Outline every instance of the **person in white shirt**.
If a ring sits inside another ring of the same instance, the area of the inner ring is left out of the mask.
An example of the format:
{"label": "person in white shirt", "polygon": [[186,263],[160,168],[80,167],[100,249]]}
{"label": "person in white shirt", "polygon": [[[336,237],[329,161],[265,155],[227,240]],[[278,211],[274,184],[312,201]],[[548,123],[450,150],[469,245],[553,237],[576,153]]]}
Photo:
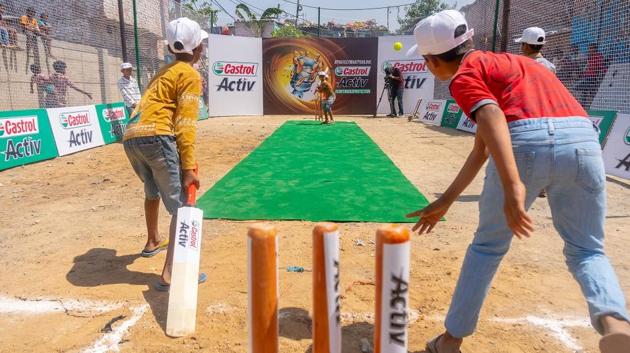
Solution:
{"label": "person in white shirt", "polygon": [[524,30],[521,38],[516,39],[515,43],[521,43],[521,50],[524,55],[535,60],[547,68],[550,72],[556,73],[556,66],[542,55],[541,51],[546,41],[546,35],[544,29],[537,27],[531,27]]}
{"label": "person in white shirt", "polygon": [[133,72],[133,68],[132,64],[128,63],[122,63],[121,66],[121,72],[123,75],[118,81],[118,88],[124,101],[126,107],[128,111],[128,115],[131,115],[136,106],[139,102],[141,98],[140,90],[136,79],[132,76]]}

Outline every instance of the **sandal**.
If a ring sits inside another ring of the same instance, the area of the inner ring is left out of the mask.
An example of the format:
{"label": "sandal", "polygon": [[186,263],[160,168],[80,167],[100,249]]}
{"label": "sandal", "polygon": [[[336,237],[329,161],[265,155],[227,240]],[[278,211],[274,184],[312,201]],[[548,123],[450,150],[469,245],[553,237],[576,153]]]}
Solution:
{"label": "sandal", "polygon": [[[441,338],[442,338],[443,334],[440,334],[440,335],[431,340],[432,341],[427,342],[425,349],[427,353],[439,353],[438,348],[438,343]],[[460,349],[459,353],[462,353]],[[616,352],[615,352],[613,353],[618,353]]]}
{"label": "sandal", "polygon": [[[163,292],[168,292],[170,288],[170,284],[163,283],[161,279],[160,280],[156,282],[153,286],[156,291]],[[207,275],[203,272],[199,274],[198,280],[198,284],[201,284],[207,281]]]}
{"label": "sandal", "polygon": [[602,337],[599,342],[599,346],[601,353],[627,353],[630,346],[630,336],[626,333],[612,333]]}
{"label": "sandal", "polygon": [[140,254],[141,257],[148,258],[152,257],[156,255],[167,248],[169,244],[169,243],[168,239],[167,241],[161,244],[157,247],[150,251],[145,250],[144,248]]}

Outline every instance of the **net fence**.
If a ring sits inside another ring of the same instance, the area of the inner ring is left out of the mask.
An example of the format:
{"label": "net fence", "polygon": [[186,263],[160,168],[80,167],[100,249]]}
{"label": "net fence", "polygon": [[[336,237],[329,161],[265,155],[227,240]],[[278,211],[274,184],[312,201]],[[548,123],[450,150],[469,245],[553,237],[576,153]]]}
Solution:
{"label": "net fence", "polygon": [[[187,16],[199,22],[204,29],[214,33],[251,35],[251,27],[234,17],[233,7],[241,3],[249,4],[252,12],[260,17],[266,8],[254,1],[227,0],[213,3],[217,16],[190,5],[191,0],[87,0],[81,1],[59,0],[0,0],[0,110],[12,110],[42,107],[68,106],[121,101],[116,82],[120,77],[120,64],[125,61],[132,63],[141,88],[145,87],[161,66],[172,60],[164,43],[165,27],[170,20],[182,16]],[[520,46],[514,42],[526,27],[537,26],[547,31],[547,43],[541,53],[557,67],[557,75],[587,109],[604,109],[630,113],[630,0],[510,0],[508,28],[503,28],[504,0],[476,0],[461,8],[476,33],[475,46],[483,50],[500,50],[504,40],[510,53],[520,53]],[[323,9],[304,8],[300,14],[299,29],[305,35],[328,37],[372,37],[392,34],[387,25],[404,15],[402,6],[366,11],[341,12]],[[436,82],[435,98],[449,98],[448,83]],[[286,21],[296,20],[292,7],[293,2],[288,1],[279,19]],[[368,19],[384,12],[388,13],[387,23],[379,24]],[[217,17],[233,22],[231,27],[217,25]],[[200,72],[207,72],[207,60],[201,60]],[[363,20],[356,20],[359,14]]]}
{"label": "net fence", "polygon": [[[521,46],[514,41],[521,36],[524,29],[532,26],[543,28],[547,35],[547,41],[542,50],[544,57],[555,65],[558,77],[586,109],[614,110],[625,113],[630,113],[630,46],[630,0],[510,0],[507,31],[503,29],[504,0],[499,2],[496,37],[494,29],[497,0],[477,0],[461,9],[465,14],[470,26],[475,29],[475,48],[484,50],[501,49],[502,41],[506,41],[508,53],[521,54]],[[449,98],[447,83],[437,83],[436,88],[436,95],[441,98]]]}
{"label": "net fence", "polygon": [[[9,110],[80,105],[122,101],[116,82],[121,77],[120,64],[126,61],[134,65],[134,75],[142,88],[169,59],[164,41],[165,27],[170,20],[180,16],[188,16],[197,20],[204,28],[208,28],[209,19],[172,0],[136,0],[134,9],[132,0],[122,0],[120,10],[118,0],[90,0],[76,1],[54,0],[0,0],[0,93],[0,110]],[[120,34],[124,33],[125,47]]]}

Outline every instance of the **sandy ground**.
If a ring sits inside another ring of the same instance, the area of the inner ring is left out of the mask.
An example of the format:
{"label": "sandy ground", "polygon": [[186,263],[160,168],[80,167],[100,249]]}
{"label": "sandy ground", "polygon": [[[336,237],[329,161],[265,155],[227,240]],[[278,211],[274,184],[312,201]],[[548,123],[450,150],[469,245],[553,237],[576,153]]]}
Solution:
{"label": "sandy ground", "polygon": [[[209,282],[200,287],[196,336],[172,340],[164,335],[167,295],[153,291],[150,284],[158,278],[165,254],[147,260],[137,257],[145,242],[141,184],[131,170],[120,144],[116,144],[0,173],[0,352],[77,352],[92,348],[94,352],[119,349],[123,352],[247,352],[246,231],[249,222],[205,220],[201,269],[209,275]],[[536,236],[527,241],[515,241],[490,291],[477,333],[464,343],[463,352],[572,352],[581,348],[586,352],[596,352],[598,335],[589,327],[582,327],[588,314],[578,287],[564,266],[561,242],[552,227],[549,208],[544,200],[538,199],[531,210],[537,224]],[[476,225],[478,196],[484,179],[480,176],[453,207],[446,222],[440,225],[431,236],[413,237],[412,246],[410,352],[423,352],[425,341],[440,331],[463,257]],[[432,200],[449,185],[472,145],[472,136],[395,119],[339,118],[356,121],[372,137],[417,187]],[[374,247],[370,242],[379,224],[342,223],[341,269],[344,353],[359,352],[361,338],[371,339],[374,298]],[[215,118],[200,123],[198,154],[202,171],[202,192],[208,189],[288,118],[284,117]],[[311,273],[280,273],[280,351],[286,353],[310,351]],[[607,249],[626,293],[630,293],[630,256],[627,245],[630,240],[630,189],[622,184],[608,181]],[[275,222],[280,235],[280,266],[298,265],[309,268],[311,260],[310,233],[313,225],[308,222]],[[161,218],[162,229],[166,232],[168,219]],[[113,318],[112,332],[103,329]],[[98,307],[116,302],[117,307]],[[361,238],[366,246],[354,244]],[[24,309],[41,312],[25,314]]]}

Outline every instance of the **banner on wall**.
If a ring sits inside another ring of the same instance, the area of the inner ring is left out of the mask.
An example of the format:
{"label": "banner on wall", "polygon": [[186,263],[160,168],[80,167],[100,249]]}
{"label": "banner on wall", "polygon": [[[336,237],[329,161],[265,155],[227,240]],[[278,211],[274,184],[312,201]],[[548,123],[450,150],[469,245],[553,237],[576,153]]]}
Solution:
{"label": "banner on wall", "polygon": [[445,109],[446,105],[446,100],[429,100],[421,109],[420,121],[429,124],[433,125],[440,126]]}
{"label": "banner on wall", "polygon": [[618,112],[614,111],[588,110],[589,118],[600,130],[600,134],[599,139],[600,145],[604,146],[605,141],[615,120]]}
{"label": "banner on wall", "polygon": [[477,123],[470,119],[464,114],[462,114],[459,123],[457,127],[458,130],[469,132],[474,134],[477,130]]}
{"label": "banner on wall", "polygon": [[626,114],[619,114],[611,130],[606,144],[603,151],[604,163],[605,163],[606,173],[624,178],[630,180],[630,115]]}
{"label": "banner on wall", "polygon": [[255,38],[215,35],[211,35],[209,39],[208,52],[208,80],[209,112],[210,116],[259,115],[263,115],[263,101],[262,38]]}
{"label": "banner on wall", "polygon": [[[419,56],[407,57],[406,55],[407,49],[416,44],[414,36],[409,35],[407,36],[388,36],[378,37],[378,55],[377,100],[383,90],[385,83],[385,67],[395,67],[400,70],[404,81],[403,85],[404,89],[403,94],[403,109],[406,114],[412,113],[418,99],[429,100],[434,98],[434,77],[429,71],[423,58]],[[390,114],[390,108],[387,93],[385,91],[383,101],[378,108],[378,114]],[[401,42],[403,45],[403,49],[396,52],[393,48],[394,42]],[[396,109],[398,113],[398,107],[396,104]]]}
{"label": "banner on wall", "polygon": [[94,105],[86,106],[46,109],[59,154],[62,156],[99,146],[104,144],[103,136],[101,130],[98,116]]}
{"label": "banner on wall", "polygon": [[108,144],[122,141],[125,129],[128,122],[127,110],[122,102],[117,103],[105,104],[99,104],[95,106],[101,131],[102,133],[104,143]]}
{"label": "banner on wall", "polygon": [[45,110],[41,109],[33,110],[9,111],[0,111],[0,170],[6,169],[57,157],[58,155],[48,118]]}
{"label": "banner on wall", "polygon": [[378,38],[328,39],[296,39],[285,38],[281,39],[263,39],[264,85],[264,114],[313,114],[316,107],[316,97],[314,92],[317,85],[317,72],[327,71],[329,80],[336,92],[336,100],[333,106],[333,114],[373,114],[377,98],[376,90]]}
{"label": "banner on wall", "polygon": [[442,117],[441,126],[454,129],[457,129],[462,116],[463,112],[456,102],[451,99],[447,100],[445,109]]}

